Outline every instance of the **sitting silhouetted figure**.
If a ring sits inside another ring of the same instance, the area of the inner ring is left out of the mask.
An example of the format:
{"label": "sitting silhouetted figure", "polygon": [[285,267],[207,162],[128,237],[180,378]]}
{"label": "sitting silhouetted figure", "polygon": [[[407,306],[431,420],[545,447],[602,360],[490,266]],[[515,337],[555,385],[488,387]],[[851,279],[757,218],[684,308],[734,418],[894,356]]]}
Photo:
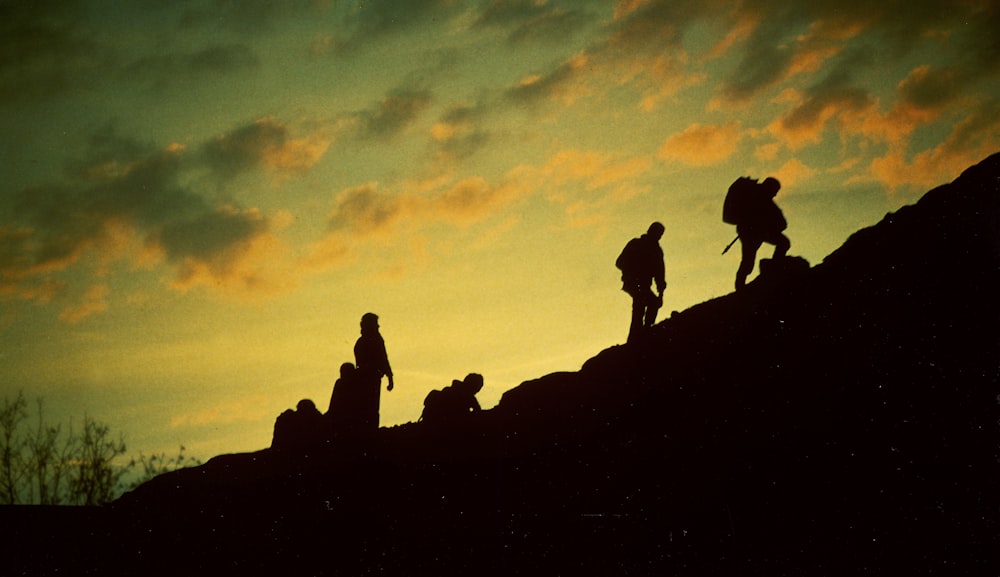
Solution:
{"label": "sitting silhouetted figure", "polygon": [[[653,222],[645,234],[628,242],[616,260],[616,267],[621,270],[622,290],[632,297],[632,313],[628,341],[632,342],[647,329],[653,326],[659,309],[663,303],[663,293],[666,288],[663,253],[659,243],[665,229],[661,223]],[[656,285],[657,293],[652,292],[651,283]]]}
{"label": "sitting silhouetted figure", "polygon": [[430,391],[424,401],[424,407],[420,420],[424,422],[440,425],[451,423],[460,423],[472,413],[482,410],[475,396],[483,387],[484,382],[482,375],[475,373],[470,373],[463,381],[453,380],[452,384],[442,389]]}
{"label": "sitting silhouetted figure", "polygon": [[773,262],[780,262],[786,255],[790,247],[790,241],[783,233],[788,224],[774,199],[781,187],[780,182],[772,177],[765,178],[761,183],[747,177],[741,177],[732,184],[727,194],[723,209],[723,221],[736,226],[738,237],[741,243],[742,253],[741,261],[736,275],[735,286],[737,290],[744,288],[748,276],[753,271],[758,250],[764,242],[774,245]]}
{"label": "sitting silhouetted figure", "polygon": [[323,417],[310,399],[304,399],[299,401],[295,410],[289,409],[280,414],[276,420],[271,447],[275,449],[289,451],[304,451],[322,444],[326,437]]}
{"label": "sitting silhouetted figure", "polygon": [[364,396],[363,384],[358,378],[355,364],[346,361],[340,368],[340,376],[335,383],[332,392],[329,407],[325,416],[327,427],[333,438],[354,437],[365,429],[364,414],[366,400]]}

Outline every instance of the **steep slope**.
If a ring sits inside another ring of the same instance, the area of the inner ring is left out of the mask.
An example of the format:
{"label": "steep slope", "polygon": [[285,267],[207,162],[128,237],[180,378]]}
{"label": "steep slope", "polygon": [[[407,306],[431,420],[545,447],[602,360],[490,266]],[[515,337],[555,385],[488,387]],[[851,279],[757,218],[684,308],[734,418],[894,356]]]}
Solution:
{"label": "steep slope", "polygon": [[126,573],[139,558],[182,557],[186,573],[262,570],[319,574],[659,574],[818,574],[983,572],[990,562],[998,533],[997,396],[1000,379],[1000,304],[1000,155],[993,156],[872,227],[859,232],[812,269],[800,259],[751,283],[747,290],[698,305],[659,324],[645,342],[603,350],[576,372],[558,373],[525,383],[505,394],[498,406],[458,429],[433,429],[417,423],[386,429],[366,444],[334,445],[307,455],[271,451],[217,457],[201,467],[163,475],[119,500],[95,534],[120,539],[123,551],[142,551],[102,563],[101,571]]}

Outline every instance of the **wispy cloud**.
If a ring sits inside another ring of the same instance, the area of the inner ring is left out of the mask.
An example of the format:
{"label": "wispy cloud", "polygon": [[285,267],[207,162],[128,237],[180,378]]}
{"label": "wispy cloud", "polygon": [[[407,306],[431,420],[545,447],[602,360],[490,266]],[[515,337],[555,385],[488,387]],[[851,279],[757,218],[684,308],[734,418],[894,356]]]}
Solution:
{"label": "wispy cloud", "polygon": [[[379,244],[392,243],[403,236],[415,234],[434,224],[442,223],[463,228],[495,217],[510,222],[508,216],[512,206],[529,198],[544,195],[545,199],[564,206],[569,219],[582,222],[583,215],[593,215],[599,206],[606,209],[639,193],[631,181],[649,170],[652,163],[649,158],[622,158],[607,154],[564,149],[539,166],[523,165],[513,168],[495,182],[479,177],[433,181],[429,189],[424,183],[403,183],[397,188],[385,188],[374,182],[343,190],[336,196],[334,208],[327,218],[327,234],[315,244],[303,264],[312,270],[343,264],[353,259],[359,247],[375,239]],[[588,193],[571,195],[566,192],[581,187]]]}
{"label": "wispy cloud", "polygon": [[254,50],[247,44],[230,43],[228,44],[212,44],[193,51],[175,51],[165,50],[139,57],[125,65],[118,77],[121,83],[137,82],[157,91],[168,89],[179,90],[189,89],[191,83],[214,77],[257,69],[262,62]]}
{"label": "wispy cloud", "polygon": [[480,13],[474,25],[481,28],[499,28],[508,30],[507,41],[514,45],[541,43],[553,43],[564,42],[595,18],[585,11],[563,7],[550,3],[527,0],[492,0]]}
{"label": "wispy cloud", "polygon": [[664,159],[675,161],[694,166],[709,166],[723,161],[735,153],[742,138],[739,123],[732,121],[720,126],[694,124],[680,132],[667,138],[659,150],[659,156]]}

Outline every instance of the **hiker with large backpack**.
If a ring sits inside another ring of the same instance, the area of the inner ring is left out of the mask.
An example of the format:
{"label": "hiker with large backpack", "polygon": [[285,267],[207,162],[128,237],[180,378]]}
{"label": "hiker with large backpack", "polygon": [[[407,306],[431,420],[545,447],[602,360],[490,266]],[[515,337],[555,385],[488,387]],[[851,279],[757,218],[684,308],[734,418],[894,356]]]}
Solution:
{"label": "hiker with large backpack", "polygon": [[[622,274],[622,290],[632,297],[632,316],[628,338],[628,342],[632,342],[654,324],[658,310],[663,305],[663,293],[667,284],[664,278],[664,264],[663,253],[659,243],[665,229],[661,223],[655,221],[649,227],[646,233],[629,241],[617,259],[615,264]],[[656,294],[651,289],[651,283],[655,284]]]}
{"label": "hiker with large backpack", "polygon": [[[773,260],[778,261],[785,257],[790,247],[790,240],[782,233],[787,227],[787,223],[780,209],[773,200],[782,186],[776,178],[768,177],[762,182],[746,177],[740,177],[729,188],[723,205],[723,221],[729,224],[735,224],[737,228],[737,239],[741,241],[742,255],[741,260],[736,276],[735,287],[738,291],[745,287],[746,279],[754,269],[757,252],[764,242],[774,245]],[[723,253],[729,250],[728,245]]]}

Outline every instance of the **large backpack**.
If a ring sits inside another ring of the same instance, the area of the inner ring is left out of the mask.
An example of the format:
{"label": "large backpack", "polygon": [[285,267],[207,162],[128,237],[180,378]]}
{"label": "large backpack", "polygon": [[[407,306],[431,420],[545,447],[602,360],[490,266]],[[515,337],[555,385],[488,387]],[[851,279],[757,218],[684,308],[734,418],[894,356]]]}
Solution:
{"label": "large backpack", "polygon": [[436,389],[429,392],[424,400],[424,407],[419,421],[423,421],[440,422],[452,419],[461,412],[456,406],[456,385],[460,385],[461,381],[453,380],[453,384],[441,389]]}
{"label": "large backpack", "polygon": [[640,239],[634,238],[627,243],[618,257],[615,262],[616,267],[623,272],[624,277],[635,271],[641,257],[639,253],[641,252]]}
{"label": "large backpack", "polygon": [[758,181],[749,177],[740,177],[730,185],[724,201],[722,219],[726,224],[738,225],[743,223],[746,217],[749,207],[753,201],[754,191],[758,185]]}

